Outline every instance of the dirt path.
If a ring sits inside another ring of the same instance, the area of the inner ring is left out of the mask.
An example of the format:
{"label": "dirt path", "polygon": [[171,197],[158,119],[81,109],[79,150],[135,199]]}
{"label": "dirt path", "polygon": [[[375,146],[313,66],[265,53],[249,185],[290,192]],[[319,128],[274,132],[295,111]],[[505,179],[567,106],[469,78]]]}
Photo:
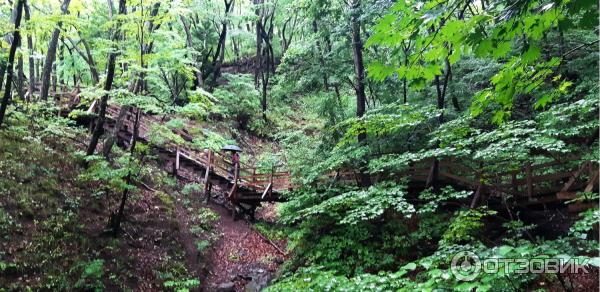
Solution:
{"label": "dirt path", "polygon": [[230,211],[219,205],[211,203],[209,207],[221,216],[215,227],[222,236],[213,246],[207,260],[208,274],[202,284],[204,291],[218,291],[221,284],[222,291],[226,291],[225,287],[234,285],[235,291],[258,291],[269,282],[277,268],[285,258],[279,251],[265,240],[244,220],[234,221]]}

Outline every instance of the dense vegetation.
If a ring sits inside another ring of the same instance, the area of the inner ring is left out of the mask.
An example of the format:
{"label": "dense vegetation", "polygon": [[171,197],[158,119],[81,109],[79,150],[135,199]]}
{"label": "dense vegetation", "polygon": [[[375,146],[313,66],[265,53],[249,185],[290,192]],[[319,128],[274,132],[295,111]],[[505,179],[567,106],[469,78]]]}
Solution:
{"label": "dense vegetation", "polygon": [[[289,255],[268,291],[372,291],[409,290],[514,291],[554,288],[569,291],[589,288],[590,279],[562,274],[518,273],[514,267],[492,274],[480,273],[472,281],[462,281],[451,272],[451,258],[459,252],[471,251],[481,258],[576,258],[590,260],[592,289],[597,289],[599,205],[568,215],[565,205],[598,202],[597,186],[568,201],[531,206],[522,203],[527,191],[495,192],[495,174],[515,171],[515,180],[528,180],[521,171],[533,165],[560,161],[541,170],[540,176],[579,169],[583,162],[592,161],[591,171],[581,175],[584,181],[592,180],[598,159],[598,5],[597,1],[547,0],[414,1],[360,0],[221,0],[155,1],[11,0],[0,5],[0,94],[0,238],[0,289],[187,289],[201,287],[174,236],[165,236],[171,247],[153,255],[156,268],[144,275],[126,260],[145,256],[130,254],[124,240],[134,229],[122,221],[160,220],[161,236],[176,228],[181,214],[193,214],[188,224],[200,253],[218,237],[210,230],[217,217],[199,204],[200,184],[184,184],[168,176],[160,157],[151,149],[172,143],[198,149],[217,149],[236,142],[250,150],[241,159],[267,171],[275,165],[284,165],[292,172],[295,189],[284,194],[287,201],[278,205],[279,226],[256,224],[264,234],[287,238]],[[156,115],[148,140],[119,143],[116,131],[104,131],[109,103],[121,105],[120,124],[126,111]],[[459,163],[485,192],[442,180],[442,167],[448,162]],[[409,172],[418,167],[427,168],[427,179],[418,182]],[[182,129],[193,138],[189,141],[174,133]],[[52,263],[64,258],[61,267]]]}

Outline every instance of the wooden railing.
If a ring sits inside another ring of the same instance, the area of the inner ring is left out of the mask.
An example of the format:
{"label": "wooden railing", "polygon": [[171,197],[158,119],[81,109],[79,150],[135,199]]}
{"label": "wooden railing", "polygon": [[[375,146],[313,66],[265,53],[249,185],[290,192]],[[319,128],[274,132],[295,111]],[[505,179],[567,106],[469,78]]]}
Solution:
{"label": "wooden railing", "polygon": [[[446,159],[439,161],[438,179],[455,185],[459,185],[476,191],[481,186],[487,187],[492,195],[511,195],[517,198],[528,198],[560,192],[566,192],[572,189],[578,189],[591,190],[598,179],[598,164],[590,161],[580,161],[576,156],[559,160],[541,163],[526,163],[514,170],[497,173],[485,170],[481,167],[472,167],[460,162]],[[428,159],[413,163],[403,171],[392,176],[388,173],[372,176],[372,180],[377,181],[404,177],[408,177],[410,181],[425,184],[432,173],[433,159]],[[343,169],[336,172],[329,173],[326,177],[348,182],[358,182],[357,172]]]}
{"label": "wooden railing", "polygon": [[[487,171],[480,165],[476,167],[464,163],[446,159],[439,161],[438,179],[442,180],[474,190],[480,190],[483,185],[491,195],[512,195],[516,198],[532,198],[539,195],[560,192],[581,188],[587,184],[586,190],[590,188],[591,182],[578,182],[576,178],[585,173],[589,173],[589,177],[598,179],[598,170],[597,164],[587,161],[582,165],[574,167],[572,161],[578,161],[577,157],[541,163],[526,163],[512,170],[498,173]],[[234,188],[241,187],[253,190],[263,198],[271,196],[273,192],[279,192],[293,188],[290,179],[290,171],[279,171],[274,167],[269,171],[261,173],[256,166],[243,163],[239,164],[239,177],[233,178],[232,163],[230,159],[223,154],[205,149],[199,150],[170,142],[162,146],[176,155],[176,165],[178,169],[180,159],[184,159],[204,168],[207,172],[203,174],[205,181],[210,172],[223,178],[235,180]],[[395,174],[396,178],[403,177],[409,177],[412,182],[426,182],[431,178],[433,159],[413,162],[404,172]],[[151,123],[162,123],[161,119],[155,116],[143,114],[140,118],[139,129],[139,137],[148,141]],[[356,171],[342,169],[324,176],[348,182],[359,182]],[[120,110],[119,106],[112,105],[107,108],[107,115],[113,119],[117,118]],[[123,124],[129,130],[133,128],[134,116],[133,112],[128,112]],[[172,131],[179,135],[185,140],[191,141],[192,137],[186,132],[182,130]],[[394,179],[389,173],[374,176],[376,181]]]}
{"label": "wooden railing", "polygon": [[[183,145],[179,145],[169,142],[162,146],[167,150],[175,154],[175,168],[178,169],[180,164],[180,160],[184,159],[193,163],[225,179],[231,179],[234,183],[234,188],[238,187],[244,187],[261,194],[263,199],[267,196],[271,196],[273,192],[279,192],[291,189],[292,187],[290,180],[291,175],[289,171],[278,171],[274,166],[269,173],[259,173],[259,169],[252,165],[241,162],[239,165],[239,177],[232,177],[236,173],[233,169],[233,164],[231,160],[222,153],[212,151],[207,149],[199,150]],[[162,123],[160,119],[154,116],[143,114],[140,117],[138,133],[140,139],[149,140],[151,123]],[[123,121],[123,125],[128,131],[133,129],[135,117],[134,112],[128,111],[125,116]],[[107,116],[116,120],[122,107],[115,105],[109,105],[107,108]],[[182,130],[173,130],[173,132],[181,136],[184,140],[191,141],[192,137],[186,132]],[[203,173],[205,182],[209,173]],[[91,107],[89,112],[94,111]]]}

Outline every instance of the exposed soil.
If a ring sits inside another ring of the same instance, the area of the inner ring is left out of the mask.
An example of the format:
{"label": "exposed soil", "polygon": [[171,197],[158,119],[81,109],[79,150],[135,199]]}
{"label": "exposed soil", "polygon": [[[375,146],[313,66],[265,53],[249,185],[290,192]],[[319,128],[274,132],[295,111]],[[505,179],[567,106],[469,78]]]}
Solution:
{"label": "exposed soil", "polygon": [[[176,202],[176,213],[180,228],[180,243],[185,247],[188,269],[198,271],[200,275],[201,287],[202,291],[217,291],[220,284],[235,284],[235,291],[257,291],[269,282],[278,268],[287,258],[284,253],[287,242],[283,240],[274,242],[267,239],[247,221],[243,219],[233,220],[232,207],[225,199],[226,190],[222,190],[218,186],[214,186],[210,203],[206,204],[202,201],[206,198],[201,194],[194,195],[190,203],[191,209],[209,208],[219,215],[219,219],[213,225],[212,233],[217,234],[219,239],[200,255],[197,251],[193,243],[196,238],[188,231],[190,227],[190,210],[181,206],[180,202]],[[274,203],[266,203],[255,212],[257,219],[274,223],[277,219]],[[199,183],[197,173],[183,165],[178,172],[181,188],[186,183]]]}
{"label": "exposed soil", "polygon": [[[243,291],[245,286],[251,281],[260,278],[266,282],[272,278],[272,274],[276,271],[279,265],[285,260],[285,256],[282,254],[255,230],[251,226],[246,220],[240,220],[234,221],[231,212],[224,207],[211,202],[209,207],[220,215],[220,219],[216,227],[222,235],[221,239],[211,248],[210,254],[207,258],[208,273],[203,283],[204,291],[215,291],[219,284],[231,282],[235,283],[235,291]],[[283,244],[281,242],[273,244]]]}

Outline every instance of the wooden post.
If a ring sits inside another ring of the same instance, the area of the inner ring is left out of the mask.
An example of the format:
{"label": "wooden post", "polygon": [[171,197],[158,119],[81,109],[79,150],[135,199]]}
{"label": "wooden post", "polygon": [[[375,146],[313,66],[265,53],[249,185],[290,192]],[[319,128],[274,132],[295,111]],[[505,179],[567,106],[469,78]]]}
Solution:
{"label": "wooden post", "polygon": [[237,175],[238,164],[236,164],[234,168],[234,178],[233,185],[229,194],[228,197],[232,202],[235,202],[236,198],[236,192],[238,184],[237,182],[238,180],[238,173]]}
{"label": "wooden post", "polygon": [[209,182],[209,175],[211,167],[212,150],[208,150],[207,159],[207,163],[205,167],[204,184],[204,191],[206,198],[206,202],[208,202],[210,195],[210,191],[212,187]]}
{"label": "wooden post", "polygon": [[270,183],[269,196],[272,196],[272,191],[274,187],[273,183],[273,179],[275,170],[275,166],[273,164],[272,169],[272,171],[270,177]]}
{"label": "wooden post", "polygon": [[533,186],[532,175],[531,162],[527,162],[526,167],[525,165],[526,176],[527,190],[527,194],[530,199],[533,197]]}
{"label": "wooden post", "polygon": [[175,169],[178,170],[179,170],[180,166],[180,151],[179,147],[176,148],[176,152]]}
{"label": "wooden post", "polygon": [[477,206],[479,200],[482,195],[484,186],[483,184],[479,184],[479,185],[477,188],[473,198],[470,205],[470,208],[473,209]]}
{"label": "wooden post", "polygon": [[439,161],[435,158],[432,163],[426,182],[426,186],[424,187],[428,188],[433,187],[435,193],[439,190],[437,182],[438,180],[439,170]]}
{"label": "wooden post", "polygon": [[516,174],[514,171],[511,175],[511,182],[513,195],[516,196],[518,195],[517,175]]}

